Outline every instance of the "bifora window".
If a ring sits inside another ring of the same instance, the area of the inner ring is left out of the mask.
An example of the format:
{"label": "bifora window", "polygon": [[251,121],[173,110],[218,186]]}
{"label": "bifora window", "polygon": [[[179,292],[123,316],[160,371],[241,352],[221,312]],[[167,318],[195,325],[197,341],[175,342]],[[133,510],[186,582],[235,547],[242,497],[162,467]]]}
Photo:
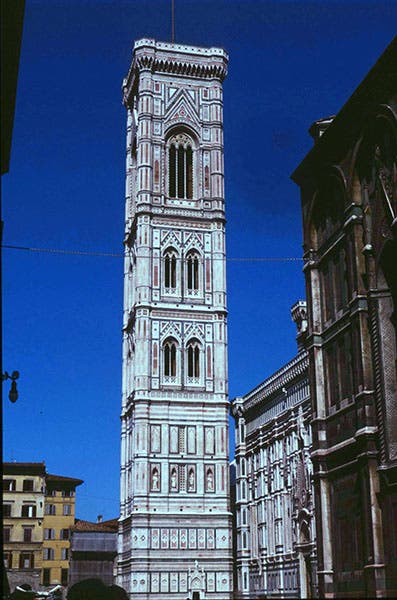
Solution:
{"label": "bifora window", "polygon": [[195,292],[199,290],[199,256],[196,251],[191,251],[188,255],[186,259],[186,283],[188,292]]}
{"label": "bifora window", "polygon": [[165,341],[163,348],[164,368],[164,376],[172,378],[176,377],[176,340],[170,339]]}
{"label": "bifora window", "polygon": [[169,144],[169,194],[171,198],[182,198],[189,199],[193,198],[193,147],[191,138],[184,133],[179,133],[171,138]]}
{"label": "bifora window", "polygon": [[177,260],[177,253],[173,248],[169,248],[164,254],[164,287],[168,289],[176,289],[176,282]]}
{"label": "bifora window", "polygon": [[187,371],[188,377],[190,381],[197,381],[200,377],[200,343],[196,340],[191,340],[187,346]]}

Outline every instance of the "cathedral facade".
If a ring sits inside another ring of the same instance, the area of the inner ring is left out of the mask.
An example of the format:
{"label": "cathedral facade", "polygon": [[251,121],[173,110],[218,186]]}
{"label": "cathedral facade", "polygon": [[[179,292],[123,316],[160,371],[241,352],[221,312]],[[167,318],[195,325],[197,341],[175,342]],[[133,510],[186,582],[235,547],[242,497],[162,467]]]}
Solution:
{"label": "cathedral facade", "polygon": [[222,92],[222,84],[227,72],[228,56],[222,49],[185,46],[142,39],[135,43],[132,64],[123,83],[123,99],[127,112],[125,253],[124,289],[121,490],[118,573],[119,582],[134,599],[169,598],[226,600],[232,597],[231,515],[229,501],[226,296]]}
{"label": "cathedral facade", "polygon": [[244,396],[235,398],[232,404],[232,412],[235,419],[236,445],[235,461],[236,475],[235,510],[236,543],[235,552],[236,585],[235,598],[249,600],[269,598],[308,598],[317,597],[314,498],[312,483],[311,440],[311,408],[308,371],[308,355],[303,346],[306,329],[306,302],[300,300],[292,307],[292,315],[298,327],[298,355]]}

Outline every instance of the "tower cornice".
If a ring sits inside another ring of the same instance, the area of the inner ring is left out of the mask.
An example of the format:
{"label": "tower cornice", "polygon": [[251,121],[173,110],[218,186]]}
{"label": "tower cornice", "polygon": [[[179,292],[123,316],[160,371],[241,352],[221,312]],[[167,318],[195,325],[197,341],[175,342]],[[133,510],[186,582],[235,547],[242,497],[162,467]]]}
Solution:
{"label": "tower cornice", "polygon": [[133,60],[129,72],[123,82],[123,103],[127,106],[131,97],[135,92],[139,75],[143,71],[147,71],[169,75],[201,79],[218,79],[221,83],[227,75],[228,55],[224,49],[215,47],[207,48],[162,42],[144,38],[135,42],[133,52]]}
{"label": "tower cornice", "polygon": [[136,210],[133,221],[129,225],[131,230],[126,233],[124,243],[129,247],[131,243],[131,231],[134,230],[138,217],[147,216],[151,218],[162,217],[162,222],[165,223],[168,217],[168,225],[180,226],[180,219],[191,219],[195,220],[190,225],[191,228],[199,223],[207,225],[210,223],[219,223],[226,224],[226,218],[223,210],[207,208],[204,209],[200,207],[195,208],[191,207],[185,208],[162,206],[154,206],[147,204],[141,204]]}

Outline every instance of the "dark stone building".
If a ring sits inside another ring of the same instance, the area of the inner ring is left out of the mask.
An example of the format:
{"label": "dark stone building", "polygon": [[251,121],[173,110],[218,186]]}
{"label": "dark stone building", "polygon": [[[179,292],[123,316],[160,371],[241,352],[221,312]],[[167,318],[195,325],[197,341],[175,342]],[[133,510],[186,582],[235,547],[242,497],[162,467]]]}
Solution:
{"label": "dark stone building", "polygon": [[396,370],[397,283],[397,39],[396,37],[336,117],[316,122],[309,131],[315,139],[314,146],[291,177],[301,188],[304,240],[304,254],[309,320],[307,346],[309,354],[311,395],[313,407],[312,431],[318,561],[319,595],[330,597],[397,596],[397,393]]}
{"label": "dark stone building", "polygon": [[117,554],[117,540],[118,520],[114,519],[103,522],[99,516],[97,523],[77,519],[75,525],[71,529],[71,553],[69,587],[78,582],[88,579],[101,579],[105,585],[111,585],[115,583],[115,561]]}

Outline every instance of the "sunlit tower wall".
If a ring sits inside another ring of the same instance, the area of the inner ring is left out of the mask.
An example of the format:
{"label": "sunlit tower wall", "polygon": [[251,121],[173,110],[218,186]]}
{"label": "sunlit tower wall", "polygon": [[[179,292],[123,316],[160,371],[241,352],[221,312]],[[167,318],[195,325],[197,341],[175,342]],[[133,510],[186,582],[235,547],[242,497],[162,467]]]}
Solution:
{"label": "sunlit tower wall", "polygon": [[125,255],[124,288],[122,435],[121,468],[121,511],[119,535],[118,580],[133,599],[164,598],[202,600],[229,600],[232,596],[231,517],[229,502],[226,291],[222,83],[227,73],[228,56],[223,49],[193,47],[142,39],[135,43],[131,67],[123,83],[123,101],[127,111]]}

